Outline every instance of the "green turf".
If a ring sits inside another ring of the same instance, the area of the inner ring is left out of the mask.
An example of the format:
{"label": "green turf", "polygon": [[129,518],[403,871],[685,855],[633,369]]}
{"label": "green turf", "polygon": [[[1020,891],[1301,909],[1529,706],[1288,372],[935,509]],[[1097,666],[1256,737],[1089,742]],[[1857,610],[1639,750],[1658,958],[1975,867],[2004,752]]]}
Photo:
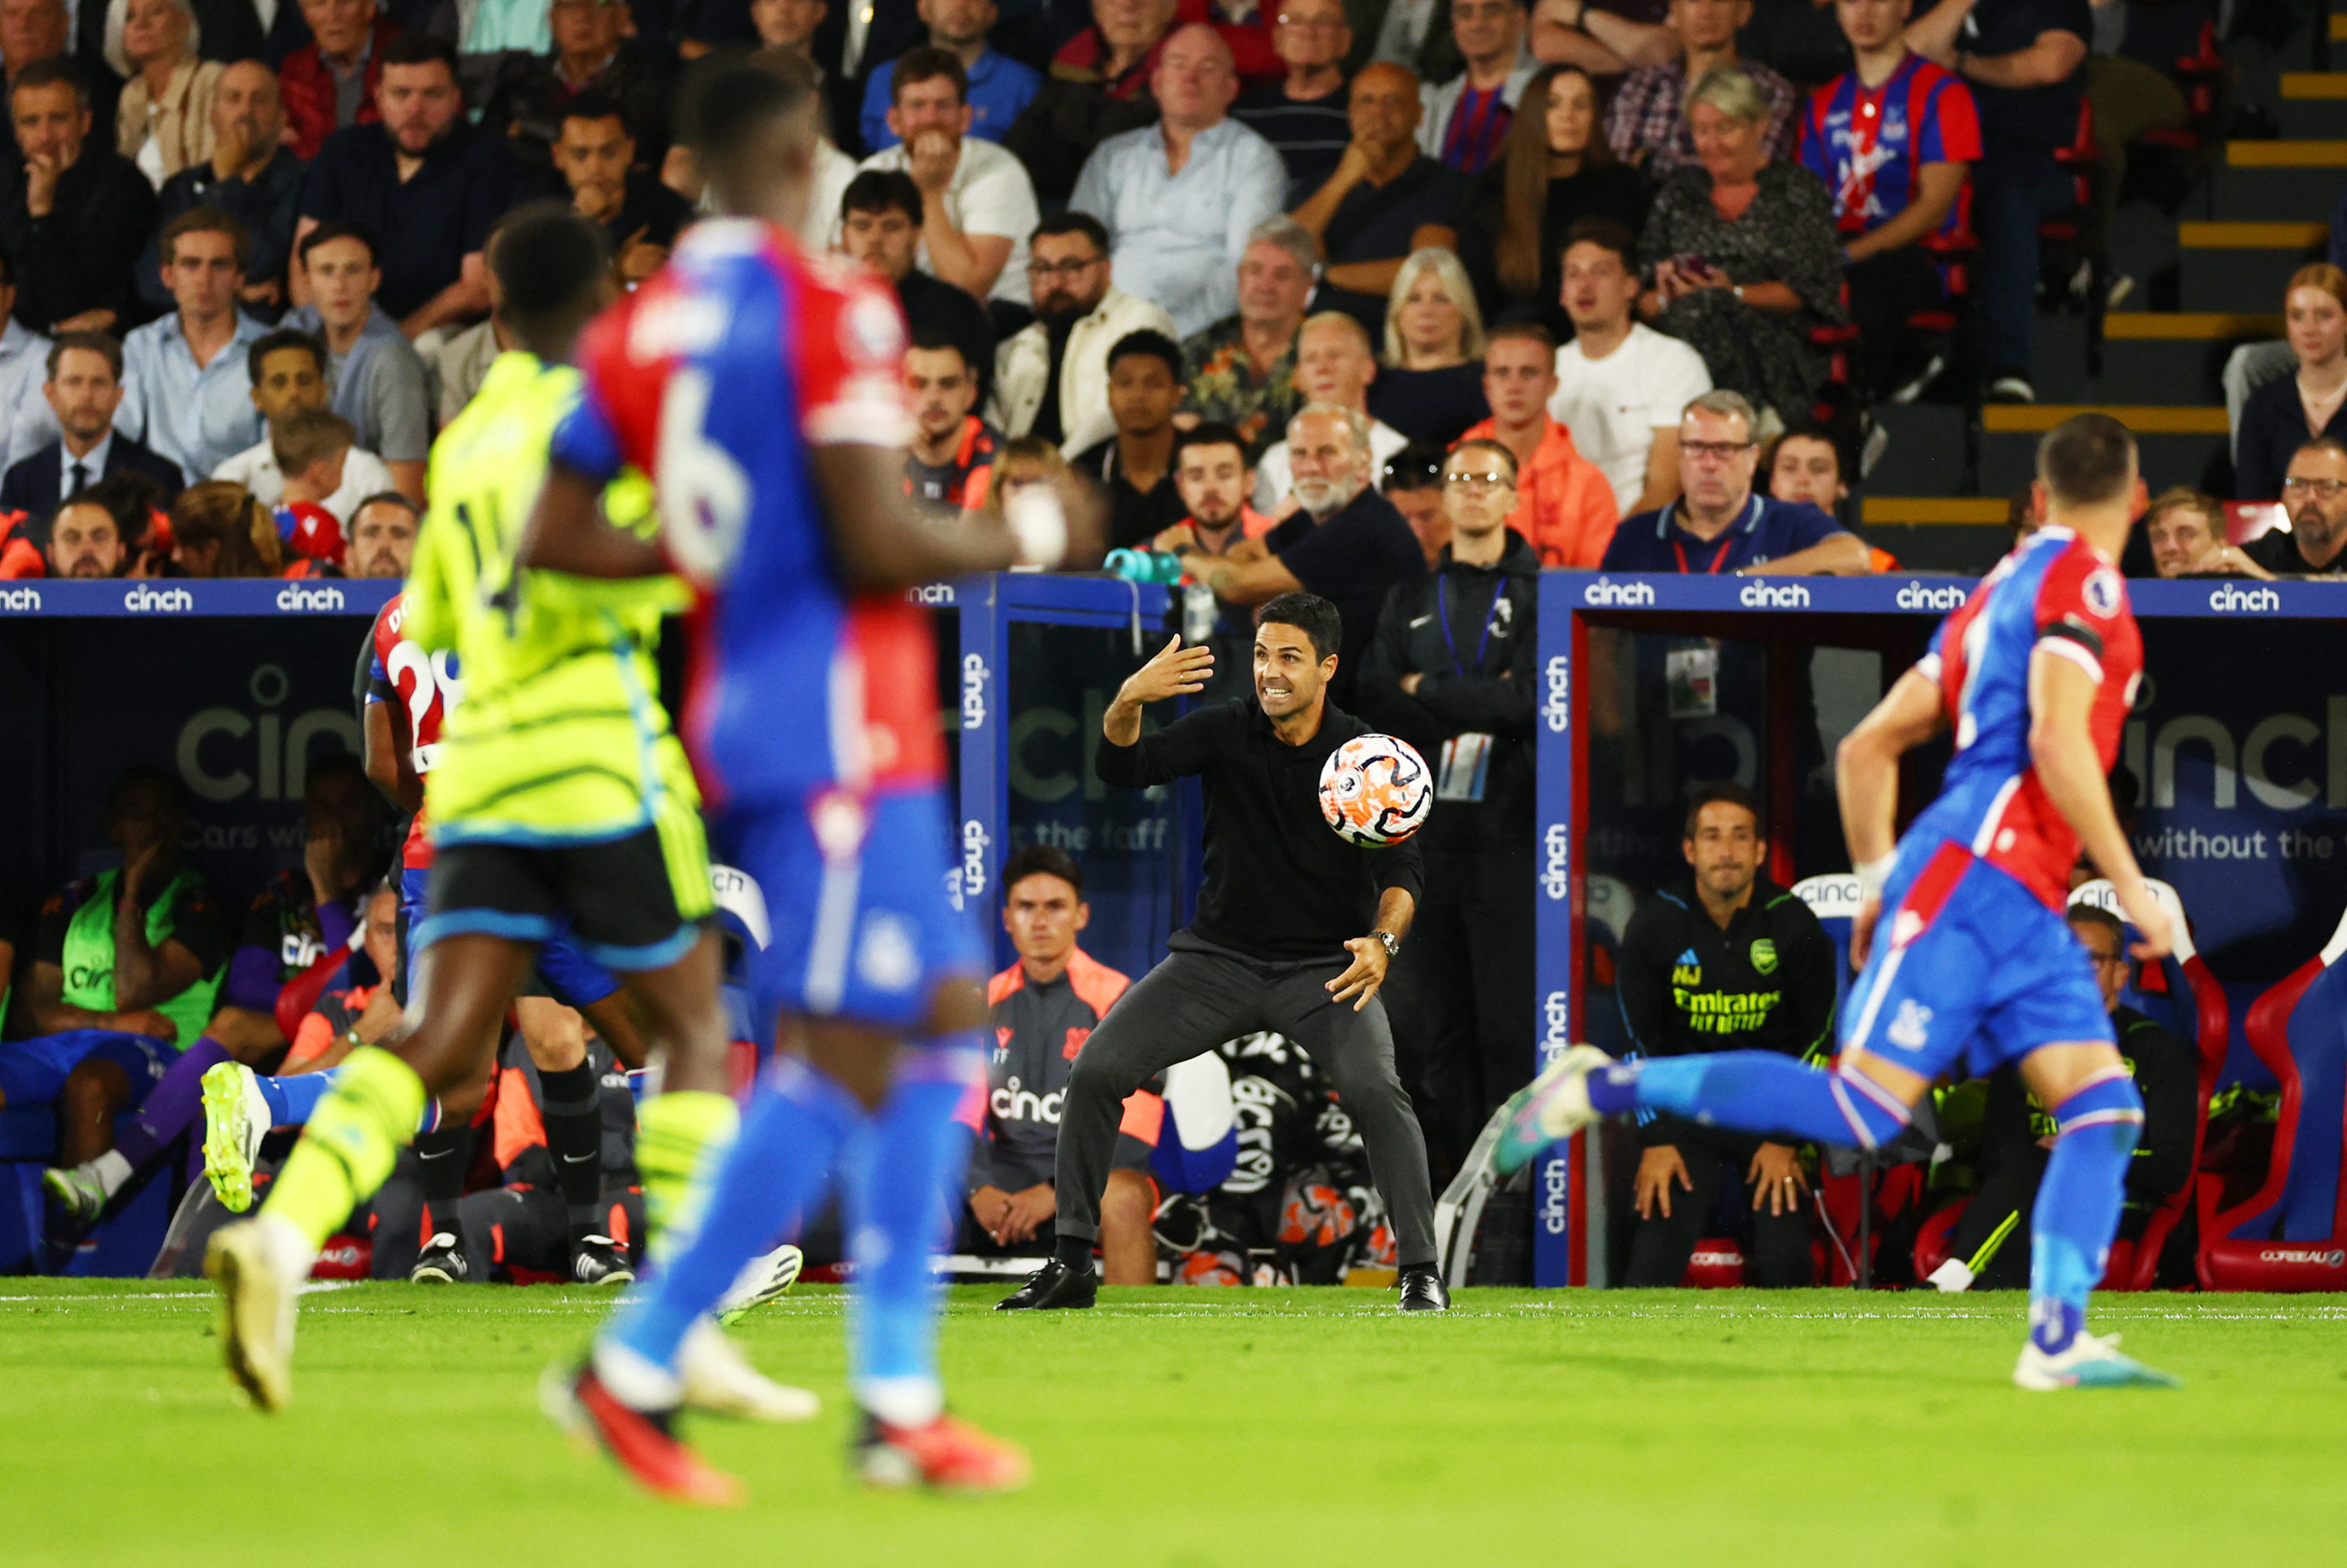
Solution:
{"label": "green turf", "polygon": [[2347,1456],[2347,1309],[2335,1297],[2105,1297],[2096,1323],[2189,1384],[2182,1392],[2024,1395],[2006,1383],[2022,1315],[2016,1296],[1466,1291],[1450,1317],[1402,1318],[1374,1291],[1118,1290],[1091,1313],[1000,1317],[984,1289],[957,1292],[944,1351],[958,1409],[1030,1445],[1039,1475],[1026,1495],[983,1501],[865,1494],[843,1479],[841,1295],[806,1288],[744,1322],[740,1337],[766,1370],[820,1390],[826,1414],[803,1429],[696,1425],[708,1453],[751,1481],[754,1501],[740,1513],[692,1513],[630,1495],[609,1466],[569,1450],[535,1414],[533,1379],[548,1359],[578,1347],[609,1301],[573,1290],[366,1286],[305,1298],[293,1410],[272,1419],[232,1407],[217,1365],[207,1296],[195,1286],[0,1281],[0,1563],[2276,1563],[2339,1561]]}

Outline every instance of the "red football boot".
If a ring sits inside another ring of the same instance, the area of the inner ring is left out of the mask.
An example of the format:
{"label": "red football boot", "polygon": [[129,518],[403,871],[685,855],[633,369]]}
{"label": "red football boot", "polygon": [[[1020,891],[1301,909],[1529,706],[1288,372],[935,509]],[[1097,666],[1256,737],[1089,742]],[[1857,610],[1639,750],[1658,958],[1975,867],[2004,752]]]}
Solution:
{"label": "red football boot", "polygon": [[549,1368],[540,1383],[541,1404],[549,1418],[580,1444],[599,1446],[638,1483],[659,1497],[709,1506],[736,1506],[746,1501],[746,1491],[736,1479],[710,1466],[671,1431],[675,1411],[641,1412],[622,1403],[605,1387],[589,1366]]}
{"label": "red football boot", "polygon": [[943,1415],[920,1427],[896,1426],[882,1421],[867,1411],[851,1455],[856,1471],[868,1485],[892,1487],[924,1485],[939,1490],[972,1493],[1006,1492],[1025,1487],[1032,1468],[1022,1447],[991,1436],[966,1423]]}

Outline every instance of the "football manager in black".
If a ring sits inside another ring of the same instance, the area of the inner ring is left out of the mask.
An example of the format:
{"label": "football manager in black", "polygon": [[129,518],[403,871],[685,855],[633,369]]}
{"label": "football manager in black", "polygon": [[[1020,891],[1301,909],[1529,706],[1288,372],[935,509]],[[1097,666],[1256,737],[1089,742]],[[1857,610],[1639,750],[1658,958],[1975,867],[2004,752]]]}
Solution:
{"label": "football manager in black", "polygon": [[1168,957],[1124,994],[1083,1043],[1066,1085],[1056,1148],[1056,1255],[1001,1307],[1009,1310],[1092,1307],[1099,1283],[1092,1253],[1122,1100],[1155,1073],[1246,1032],[1273,1030],[1303,1047],[1331,1082],[1358,1130],[1397,1237],[1403,1310],[1446,1310],[1450,1300],[1435,1267],[1432,1195],[1421,1129],[1396,1071],[1391,1030],[1378,993],[1409,927],[1421,886],[1421,860],[1415,842],[1369,849],[1349,845],[1327,825],[1317,798],[1321,766],[1341,743],[1372,732],[1327,702],[1327,686],[1339,665],[1340,620],[1335,606],[1309,593],[1284,593],[1263,606],[1253,648],[1254,696],[1202,708],[1144,737],[1141,714],[1145,704],[1201,691],[1212,670],[1212,649],[1173,641],[1125,682],[1106,712],[1094,771],[1106,784],[1139,788],[1199,774],[1204,794],[1204,880],[1192,925],[1170,938]]}

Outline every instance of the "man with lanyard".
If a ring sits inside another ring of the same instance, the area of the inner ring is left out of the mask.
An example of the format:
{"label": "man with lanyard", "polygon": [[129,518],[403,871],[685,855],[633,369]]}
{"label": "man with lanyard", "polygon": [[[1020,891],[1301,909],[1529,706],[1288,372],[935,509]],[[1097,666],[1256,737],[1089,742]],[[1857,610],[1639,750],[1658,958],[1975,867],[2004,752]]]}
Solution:
{"label": "man with lanyard", "polygon": [[1748,575],[1865,575],[1871,569],[1866,546],[1823,511],[1809,504],[1781,502],[1754,490],[1760,446],[1755,437],[1756,415],[1745,398],[1731,390],[1714,390],[1692,400],[1683,412],[1678,434],[1682,494],[1678,502],[1632,517],[1618,527],[1601,563],[1600,570]]}
{"label": "man with lanyard", "polygon": [[1425,890],[1413,933],[1397,961],[1393,1007],[1403,1083],[1428,1106],[1437,1164],[1461,1159],[1492,1110],[1532,1076],[1533,727],[1539,556],[1508,523],[1518,499],[1514,455],[1496,438],[1468,437],[1448,455],[1443,470],[1443,507],[1452,530],[1434,572],[1392,588],[1366,657],[1359,696],[1367,719],[1415,745],[1437,768],[1437,807],[1421,834]]}

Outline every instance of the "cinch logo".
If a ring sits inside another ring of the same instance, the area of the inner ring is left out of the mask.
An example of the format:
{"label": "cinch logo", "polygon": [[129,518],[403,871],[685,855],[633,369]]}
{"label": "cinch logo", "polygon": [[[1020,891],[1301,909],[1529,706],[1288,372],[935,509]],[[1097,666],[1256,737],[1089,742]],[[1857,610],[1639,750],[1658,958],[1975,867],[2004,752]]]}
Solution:
{"label": "cinch logo", "polygon": [[985,693],[989,671],[982,656],[973,652],[964,656],[962,663],[962,727],[966,730],[983,728],[987,713]]}
{"label": "cinch logo", "polygon": [[909,602],[919,605],[955,605],[957,601],[953,587],[948,583],[929,583],[913,586],[906,590],[906,598]]}
{"label": "cinch logo", "polygon": [[358,725],[347,704],[338,703],[299,712],[284,711],[292,693],[290,678],[281,665],[264,664],[254,668],[247,685],[251,707],[216,706],[199,710],[183,723],[173,752],[180,780],[199,800],[219,804],[255,794],[262,801],[302,800],[313,751],[358,753],[363,741]]}
{"label": "cinch logo", "polygon": [[1021,1088],[1020,1079],[1014,1076],[1008,1080],[1005,1087],[993,1090],[989,1097],[990,1109],[999,1121],[1035,1121],[1057,1126],[1061,1122],[1064,1091],[1040,1095]]}
{"label": "cinch logo", "polygon": [[1808,589],[1798,584],[1772,584],[1756,580],[1747,584],[1738,594],[1738,603],[1747,607],[1779,609],[1807,608],[1811,602]]}
{"label": "cinch logo", "polygon": [[275,607],[282,611],[339,611],[344,608],[344,598],[340,589],[330,586],[309,588],[290,584],[275,596]]}
{"label": "cinch logo", "polygon": [[1597,581],[1587,586],[1583,593],[1584,603],[1593,606],[1612,606],[1631,607],[1652,606],[1656,596],[1652,586],[1645,583],[1614,584],[1602,576]]}
{"label": "cinch logo", "polygon": [[1542,712],[1545,722],[1553,733],[1563,733],[1569,726],[1570,671],[1568,655],[1558,654],[1548,661],[1545,667],[1546,697]]}
{"label": "cinch logo", "polygon": [[1542,886],[1546,896],[1554,900],[1566,898],[1569,889],[1569,832],[1565,824],[1551,824],[1545,831],[1542,840],[1546,859],[1542,876]]}
{"label": "cinch logo", "polygon": [[2333,1268],[2347,1266],[2347,1251],[2303,1248],[2268,1248],[2260,1253],[2259,1261],[2265,1263],[2307,1264]]}
{"label": "cinch logo", "polygon": [[123,603],[126,610],[134,612],[177,612],[190,610],[194,607],[194,595],[184,588],[158,591],[142,584],[125,593]]}
{"label": "cinch logo", "polygon": [[1544,1058],[1563,1051],[1569,1044],[1569,1011],[1566,993],[1562,990],[1554,990],[1546,994],[1543,1004],[1543,1019],[1545,1029],[1542,1043]]}
{"label": "cinch logo", "polygon": [[2280,607],[2280,595],[2271,588],[2243,589],[2229,584],[2211,590],[2209,599],[2209,609],[2221,611],[2264,612],[2277,611]]}
{"label": "cinch logo", "polygon": [[1918,582],[1910,582],[1900,589],[1895,597],[1895,604],[1901,610],[1954,610],[1968,603],[1968,591],[1958,586],[1927,587]]}
{"label": "cinch logo", "polygon": [[1563,1156],[1558,1156],[1543,1162],[1542,1172],[1542,1220],[1543,1231],[1552,1235],[1566,1235],[1569,1225],[1567,1198],[1569,1184],[1568,1162]]}
{"label": "cinch logo", "polygon": [[966,820],[962,831],[963,863],[962,880],[967,897],[974,899],[983,895],[987,888],[987,872],[986,853],[990,845],[990,838],[979,819]]}
{"label": "cinch logo", "polygon": [[43,605],[38,589],[28,588],[0,589],[0,610],[25,612],[40,610]]}

